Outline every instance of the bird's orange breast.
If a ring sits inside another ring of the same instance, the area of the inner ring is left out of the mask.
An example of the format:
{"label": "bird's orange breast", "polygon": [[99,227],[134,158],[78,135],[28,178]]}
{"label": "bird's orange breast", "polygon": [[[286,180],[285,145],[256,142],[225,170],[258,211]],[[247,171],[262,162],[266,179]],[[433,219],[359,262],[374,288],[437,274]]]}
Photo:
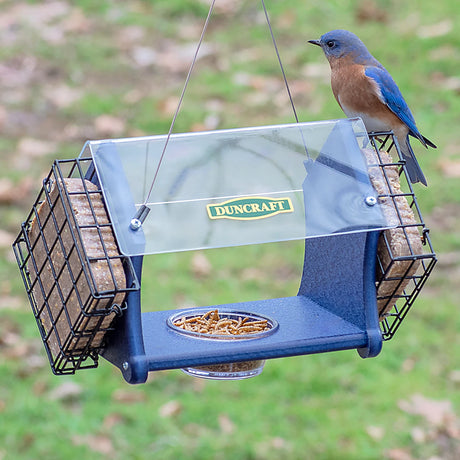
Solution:
{"label": "bird's orange breast", "polygon": [[346,112],[345,108],[350,109],[357,114],[365,114],[374,118],[378,118],[383,121],[390,127],[399,125],[401,122],[399,119],[382,100],[377,83],[365,75],[365,66],[353,63],[351,59],[343,58],[344,57],[334,60],[330,60],[331,70],[331,86],[335,97],[342,109]]}

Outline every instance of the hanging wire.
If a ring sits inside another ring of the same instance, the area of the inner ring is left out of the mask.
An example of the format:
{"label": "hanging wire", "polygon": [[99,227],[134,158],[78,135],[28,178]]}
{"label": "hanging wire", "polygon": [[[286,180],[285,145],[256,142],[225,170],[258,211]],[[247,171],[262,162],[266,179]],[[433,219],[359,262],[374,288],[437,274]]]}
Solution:
{"label": "hanging wire", "polygon": [[[139,230],[151,209],[146,205],[149,200],[157,177],[175,124],[192,72],[196,62],[199,51],[203,41],[204,36],[208,26],[216,0],[212,0],[192,61],[172,120],[165,142],[156,170],[148,192],[143,203],[131,221],[130,225],[132,230]],[[290,102],[296,122],[299,123],[299,121],[289,86],[273,31],[264,0],[261,0],[264,12],[274,47],[280,67]],[[308,158],[310,158],[302,130],[300,130],[303,143]]]}
{"label": "hanging wire", "polygon": [[[293,112],[296,122],[296,123],[300,123],[298,117],[292,96],[282,61],[280,55],[276,41],[272,28],[268,13],[264,0],[261,0],[265,16],[270,33],[272,41],[277,57],[280,67],[284,82],[288,95]],[[310,158],[304,137],[303,133],[300,129],[300,132],[305,150],[308,160]]]}
{"label": "hanging wire", "polygon": [[137,231],[142,225],[151,209],[146,205],[149,200],[157,177],[174,127],[186,90],[202,44],[204,36],[208,26],[210,19],[216,0],[212,0],[203,28],[194,54],[192,62],[189,68],[187,76],[170,126],[160,158],[152,181],[148,192],[142,205],[132,219],[130,225],[132,230]]}

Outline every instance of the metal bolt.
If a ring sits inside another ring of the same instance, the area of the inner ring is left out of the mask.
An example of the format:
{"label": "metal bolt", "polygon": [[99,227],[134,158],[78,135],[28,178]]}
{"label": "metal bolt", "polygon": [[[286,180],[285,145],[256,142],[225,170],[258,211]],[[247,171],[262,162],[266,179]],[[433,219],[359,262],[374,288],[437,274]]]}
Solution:
{"label": "metal bolt", "polygon": [[137,218],[133,218],[130,223],[130,228],[134,231],[135,231],[139,230],[142,226],[142,222],[138,219]]}
{"label": "metal bolt", "polygon": [[122,366],[124,371],[128,370],[129,366],[129,363],[127,362],[123,362]]}
{"label": "metal bolt", "polygon": [[377,199],[373,196],[367,196],[365,199],[365,201],[366,205],[371,206],[373,206],[377,204]]}

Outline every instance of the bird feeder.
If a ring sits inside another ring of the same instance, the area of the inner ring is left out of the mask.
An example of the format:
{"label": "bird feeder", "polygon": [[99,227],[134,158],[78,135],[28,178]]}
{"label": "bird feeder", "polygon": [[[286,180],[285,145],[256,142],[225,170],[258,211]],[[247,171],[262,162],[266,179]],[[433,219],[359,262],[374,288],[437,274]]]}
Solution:
{"label": "bird feeder", "polygon": [[[259,374],[266,359],[354,349],[364,358],[378,356],[384,341],[392,338],[433,269],[436,258],[397,144],[390,132],[368,136],[361,119],[339,120],[170,135],[167,155],[160,165],[165,136],[158,136],[88,142],[77,159],[56,160],[13,246],[26,290],[54,374],[72,374],[81,369],[96,367],[100,356],[119,368],[128,383],[145,383],[149,372],[168,369],[183,369],[194,375],[212,378],[243,378]],[[298,292],[287,297],[175,310],[141,311],[141,283],[148,286],[150,279],[142,279],[142,258],[175,252],[289,241],[305,240],[304,263]],[[267,324],[262,334],[222,337],[179,330],[177,323],[214,310],[228,322],[242,323],[242,318]],[[392,240],[396,235],[405,250],[396,253]],[[149,187],[155,175],[156,183],[149,195]]]}

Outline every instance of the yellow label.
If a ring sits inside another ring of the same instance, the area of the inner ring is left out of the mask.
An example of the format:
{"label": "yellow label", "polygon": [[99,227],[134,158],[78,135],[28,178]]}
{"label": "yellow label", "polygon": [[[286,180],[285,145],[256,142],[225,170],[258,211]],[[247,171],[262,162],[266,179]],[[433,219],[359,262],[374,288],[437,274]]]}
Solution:
{"label": "yellow label", "polygon": [[290,197],[279,198],[275,199],[266,197],[254,197],[243,197],[226,201],[221,203],[207,205],[207,212],[210,219],[256,220],[271,217],[281,213],[292,213],[294,210]]}

